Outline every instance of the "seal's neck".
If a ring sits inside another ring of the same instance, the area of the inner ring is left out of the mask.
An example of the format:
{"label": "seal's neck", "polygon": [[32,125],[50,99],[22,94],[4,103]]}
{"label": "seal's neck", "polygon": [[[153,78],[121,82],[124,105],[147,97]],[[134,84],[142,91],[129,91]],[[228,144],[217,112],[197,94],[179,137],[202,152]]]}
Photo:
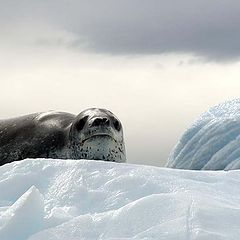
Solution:
{"label": "seal's neck", "polygon": [[99,160],[117,162],[124,162],[126,161],[125,154],[125,149],[124,144],[115,142],[116,141],[109,141],[109,139],[99,138],[101,139],[93,140],[95,141],[86,142],[82,145],[78,144],[70,144],[70,146],[71,158],[76,159],[80,159]]}

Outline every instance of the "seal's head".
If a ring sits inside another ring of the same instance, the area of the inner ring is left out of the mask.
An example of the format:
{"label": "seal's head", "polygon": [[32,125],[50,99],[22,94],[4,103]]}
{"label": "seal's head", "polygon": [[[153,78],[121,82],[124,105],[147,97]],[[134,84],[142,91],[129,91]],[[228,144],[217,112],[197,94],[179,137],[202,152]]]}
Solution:
{"label": "seal's head", "polygon": [[122,125],[118,118],[111,112],[105,109],[94,108],[90,108],[80,113],[74,120],[71,127],[69,135],[72,157],[75,159],[91,159],[108,161],[117,162],[124,162],[126,161],[124,140],[123,135]]}

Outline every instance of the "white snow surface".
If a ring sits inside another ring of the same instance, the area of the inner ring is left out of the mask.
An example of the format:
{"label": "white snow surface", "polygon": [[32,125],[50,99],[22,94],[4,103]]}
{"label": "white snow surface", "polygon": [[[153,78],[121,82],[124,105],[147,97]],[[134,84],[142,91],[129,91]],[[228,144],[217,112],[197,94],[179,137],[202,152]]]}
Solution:
{"label": "white snow surface", "polygon": [[167,163],[167,167],[184,169],[205,170],[221,170],[240,169],[240,99],[235,99],[210,108],[208,112],[203,113],[183,135],[171,153]]}
{"label": "white snow surface", "polygon": [[140,240],[189,240],[193,239],[210,240],[235,240],[240,238],[240,171],[193,171],[114,163],[98,161],[75,160],[30,159],[5,165],[0,168],[0,240],[7,240],[88,240]]}

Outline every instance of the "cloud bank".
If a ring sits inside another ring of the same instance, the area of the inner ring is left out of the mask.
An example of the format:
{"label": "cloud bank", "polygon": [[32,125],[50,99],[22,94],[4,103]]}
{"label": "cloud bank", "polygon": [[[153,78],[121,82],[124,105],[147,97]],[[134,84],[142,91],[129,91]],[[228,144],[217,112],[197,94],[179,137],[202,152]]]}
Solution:
{"label": "cloud bank", "polygon": [[[238,24],[240,20],[240,2],[233,0],[225,1],[213,0],[209,1],[195,0],[196,1],[186,0],[179,1],[145,0],[141,1],[137,0],[124,0],[120,1],[106,0],[104,2],[95,0],[88,1],[76,0],[29,1],[25,0],[21,1],[1,1],[0,18],[1,25],[6,29],[17,27],[18,22],[24,23],[27,26],[32,26],[32,29],[37,28],[38,24],[44,24],[70,33],[75,36],[74,40],[66,43],[70,47],[76,48],[84,46],[95,52],[114,54],[156,54],[179,53],[189,53],[213,60],[234,60],[239,58],[240,54],[240,33],[238,30]],[[41,35],[43,36],[36,41],[39,44],[52,44],[50,40],[44,38],[44,30]],[[58,39],[58,42],[65,43],[62,39]]]}

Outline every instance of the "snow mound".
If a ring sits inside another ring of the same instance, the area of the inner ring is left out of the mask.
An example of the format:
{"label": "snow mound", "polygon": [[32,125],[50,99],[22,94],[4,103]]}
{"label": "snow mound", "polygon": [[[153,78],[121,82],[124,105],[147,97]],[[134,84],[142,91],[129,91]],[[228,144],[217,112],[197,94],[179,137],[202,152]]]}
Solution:
{"label": "snow mound", "polygon": [[40,240],[44,239],[53,240],[114,240],[156,240],[179,240],[204,239],[235,240],[239,238],[240,232],[240,171],[221,171],[217,172],[199,171],[192,171],[113,163],[108,162],[80,160],[64,160],[39,159],[35,160],[26,160],[5,165],[0,168],[0,240]]}
{"label": "snow mound", "polygon": [[44,206],[43,199],[37,188],[33,186],[18,199],[12,206],[8,207],[5,211],[1,212],[1,217],[0,238],[1,240],[16,239],[21,240],[41,229],[42,224],[44,215]]}
{"label": "snow mound", "polygon": [[240,98],[220,104],[214,107],[200,116],[193,124],[183,135],[173,150],[168,160],[167,167],[184,169],[205,170],[221,170],[240,169]]}

